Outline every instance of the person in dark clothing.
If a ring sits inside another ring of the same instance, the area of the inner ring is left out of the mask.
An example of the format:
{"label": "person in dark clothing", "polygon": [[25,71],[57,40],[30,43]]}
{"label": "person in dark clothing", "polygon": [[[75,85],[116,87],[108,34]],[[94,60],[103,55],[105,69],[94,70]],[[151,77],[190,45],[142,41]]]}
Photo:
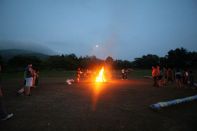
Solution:
{"label": "person in dark clothing", "polygon": [[174,78],[174,74],[172,69],[170,68],[168,68],[167,73],[167,84],[169,82],[173,83]]}
{"label": "person in dark clothing", "polygon": [[0,119],[3,121],[8,119],[12,117],[13,115],[13,113],[10,113],[10,115],[7,111],[3,102],[3,94],[1,84],[1,64],[0,66]]}
{"label": "person in dark clothing", "polygon": [[39,79],[39,70],[37,69],[35,69],[35,76],[36,74],[35,81],[35,87],[39,86],[38,85]]}
{"label": "person in dark clothing", "polygon": [[193,71],[189,71],[188,82],[189,80],[189,87],[192,88],[194,87],[194,76],[192,72]]}
{"label": "person in dark clothing", "polygon": [[78,68],[77,71],[77,82],[80,82],[80,80],[82,72],[80,68]]}
{"label": "person in dark clothing", "polygon": [[179,68],[177,68],[175,73],[176,83],[177,88],[182,88],[182,73]]}

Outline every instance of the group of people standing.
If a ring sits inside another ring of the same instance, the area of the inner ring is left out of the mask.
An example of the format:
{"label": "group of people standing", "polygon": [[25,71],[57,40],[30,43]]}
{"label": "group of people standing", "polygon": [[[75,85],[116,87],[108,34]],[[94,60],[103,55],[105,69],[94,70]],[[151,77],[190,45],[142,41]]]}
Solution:
{"label": "group of people standing", "polygon": [[128,71],[129,73],[128,69],[123,68],[121,71],[122,79],[123,80],[128,79]]}
{"label": "group of people standing", "polygon": [[[22,88],[16,92],[18,93],[16,94],[25,94],[26,96],[30,96],[31,94],[30,88],[31,89],[33,87],[37,87],[38,83],[39,73],[38,69],[32,67],[32,64],[27,64],[29,65],[25,68],[24,73],[24,81],[23,85],[24,84]],[[3,93],[1,85],[1,71],[2,69],[0,64],[0,120],[6,120],[12,117],[13,115],[13,113],[8,113],[4,105],[3,100]]]}
{"label": "group of people standing", "polygon": [[39,73],[38,69],[33,68],[32,65],[33,64],[27,64],[29,65],[25,68],[24,73],[24,87],[17,91],[19,92],[16,93],[20,94],[24,94],[23,93],[28,96],[32,95],[31,94],[31,88],[34,88],[38,86],[38,83]]}
{"label": "group of people standing", "polygon": [[156,66],[152,66],[152,76],[154,83],[153,81],[153,86],[156,87],[161,87],[167,85],[169,82],[172,83],[175,81],[176,83],[176,87],[179,88],[185,87],[189,87],[193,88],[194,86],[194,77],[192,73],[193,72],[186,69],[183,71],[182,71],[178,68],[177,67],[174,71],[173,69],[169,67],[170,68],[160,68],[160,66],[158,65]]}
{"label": "group of people standing", "polygon": [[193,72],[190,70],[190,71],[187,69],[186,69],[182,71],[181,71],[178,67],[175,72],[175,75],[177,88],[181,88],[185,86],[186,87],[194,88],[195,87],[194,78]]}

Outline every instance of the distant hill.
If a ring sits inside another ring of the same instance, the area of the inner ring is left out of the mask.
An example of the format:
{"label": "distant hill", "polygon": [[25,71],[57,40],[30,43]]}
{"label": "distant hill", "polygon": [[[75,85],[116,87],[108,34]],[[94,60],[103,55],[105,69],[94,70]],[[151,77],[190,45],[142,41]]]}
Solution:
{"label": "distant hill", "polygon": [[19,49],[3,49],[5,50],[0,50],[0,56],[4,57],[2,58],[8,60],[13,57],[18,55],[29,56],[35,56],[41,59],[45,59],[49,57],[49,55],[44,54],[32,51]]}
{"label": "distant hill", "polygon": [[24,52],[28,53],[26,51],[38,52],[44,54],[50,55],[54,55],[57,53],[55,52],[46,46],[45,46],[41,44],[33,43],[25,42],[9,41],[1,41],[0,39],[0,50],[17,49],[22,50],[20,51],[15,51],[13,50],[13,52],[22,52],[26,53]]}

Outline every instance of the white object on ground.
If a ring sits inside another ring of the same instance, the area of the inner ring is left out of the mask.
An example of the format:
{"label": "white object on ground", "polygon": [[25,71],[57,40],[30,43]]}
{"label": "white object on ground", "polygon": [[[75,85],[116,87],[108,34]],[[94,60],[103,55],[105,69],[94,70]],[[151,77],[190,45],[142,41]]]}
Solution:
{"label": "white object on ground", "polygon": [[70,85],[75,81],[72,79],[67,79],[66,81],[68,85]]}
{"label": "white object on ground", "polygon": [[168,107],[169,106],[183,103],[188,102],[195,100],[197,100],[197,95],[192,96],[183,98],[177,99],[172,100],[163,102],[159,102],[155,104],[150,105],[150,108],[158,110],[164,107]]}
{"label": "white object on ground", "polygon": [[20,94],[24,93],[24,88],[20,88],[22,89],[18,90],[19,95]]}

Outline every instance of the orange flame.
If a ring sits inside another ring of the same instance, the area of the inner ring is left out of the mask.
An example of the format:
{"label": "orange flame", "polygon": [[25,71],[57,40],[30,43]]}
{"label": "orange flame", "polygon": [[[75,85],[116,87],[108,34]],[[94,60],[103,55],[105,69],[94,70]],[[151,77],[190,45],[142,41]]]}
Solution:
{"label": "orange flame", "polygon": [[103,66],[99,72],[98,76],[96,78],[96,82],[106,82],[105,76],[104,73],[104,68]]}

